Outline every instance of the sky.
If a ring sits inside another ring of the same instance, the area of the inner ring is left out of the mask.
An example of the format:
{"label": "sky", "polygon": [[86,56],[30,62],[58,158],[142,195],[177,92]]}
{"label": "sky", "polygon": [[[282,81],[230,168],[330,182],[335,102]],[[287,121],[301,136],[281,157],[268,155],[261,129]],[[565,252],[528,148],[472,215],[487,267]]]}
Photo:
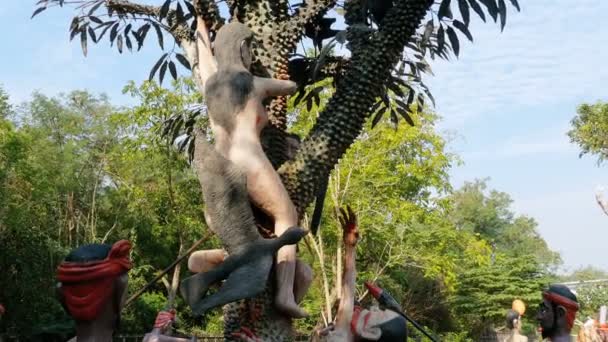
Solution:
{"label": "sky", "polygon": [[[460,57],[452,61],[432,61],[434,76],[426,79],[437,102],[436,111],[443,117],[438,129],[450,140],[449,150],[458,154],[465,163],[451,170],[452,182],[457,187],[467,181],[489,177],[489,187],[508,193],[513,199],[513,209],[519,214],[536,218],[539,231],[552,249],[560,252],[564,261],[564,272],[583,266],[591,265],[607,270],[608,219],[595,202],[594,195],[597,185],[608,185],[608,165],[598,167],[594,156],[578,157],[578,148],[570,143],[566,133],[579,104],[608,100],[608,69],[604,64],[608,59],[608,27],[603,14],[608,13],[608,2],[604,0],[519,0],[523,12],[518,13],[510,6],[505,30],[501,33],[497,24],[473,20],[470,29],[476,41],[468,44],[462,36]],[[114,103],[124,105],[133,104],[134,100],[122,94],[121,89],[129,80],[142,81],[148,77],[148,72],[161,53],[154,41],[150,40],[139,53],[118,54],[106,40],[98,45],[90,45],[88,57],[83,57],[78,39],[69,42],[68,26],[74,11],[70,9],[49,9],[30,21],[35,1],[0,1],[0,30],[4,47],[0,56],[0,84],[9,94],[13,103],[25,102],[35,90],[50,96],[77,89],[108,94]]]}

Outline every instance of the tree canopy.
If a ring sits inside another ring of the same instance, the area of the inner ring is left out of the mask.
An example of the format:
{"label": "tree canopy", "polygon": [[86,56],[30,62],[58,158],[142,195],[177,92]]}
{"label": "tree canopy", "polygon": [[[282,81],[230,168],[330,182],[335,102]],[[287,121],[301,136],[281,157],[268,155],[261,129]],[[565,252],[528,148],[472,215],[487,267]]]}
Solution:
{"label": "tree canopy", "polygon": [[595,104],[583,104],[578,107],[576,116],[572,119],[571,123],[572,127],[568,134],[572,143],[577,144],[581,150],[580,156],[587,154],[595,155],[598,159],[598,164],[604,162],[608,156],[608,103],[599,102]]}

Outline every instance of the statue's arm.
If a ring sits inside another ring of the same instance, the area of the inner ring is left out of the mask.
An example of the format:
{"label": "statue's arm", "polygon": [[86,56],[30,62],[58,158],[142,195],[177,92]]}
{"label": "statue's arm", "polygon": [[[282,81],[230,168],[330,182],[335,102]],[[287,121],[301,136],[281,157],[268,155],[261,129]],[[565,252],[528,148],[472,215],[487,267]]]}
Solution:
{"label": "statue's arm", "polygon": [[260,98],[266,98],[270,97],[291,95],[297,90],[297,85],[294,81],[276,79],[270,78],[254,77],[254,88],[256,92]]}

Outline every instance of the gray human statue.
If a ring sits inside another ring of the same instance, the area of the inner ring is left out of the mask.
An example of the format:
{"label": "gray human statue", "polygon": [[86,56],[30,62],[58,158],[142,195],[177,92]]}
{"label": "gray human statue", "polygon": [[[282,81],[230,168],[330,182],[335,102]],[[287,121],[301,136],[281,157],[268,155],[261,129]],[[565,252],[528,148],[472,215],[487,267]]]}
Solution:
{"label": "gray human statue", "polygon": [[[274,233],[279,237],[292,227],[298,225],[298,214],[278,174],[264,153],[260,140],[261,131],[268,124],[268,117],[263,103],[268,98],[292,94],[297,88],[293,81],[259,77],[252,75],[250,68],[253,60],[251,46],[254,41],[254,35],[244,24],[233,22],[224,26],[218,31],[214,44],[214,52],[217,63],[217,71],[209,76],[205,84],[204,94],[206,101],[217,152],[232,163],[245,175],[247,195],[255,205],[274,220]],[[295,278],[300,274],[310,273],[310,267],[296,260],[296,244],[286,244],[279,249],[276,259],[276,287],[275,306],[283,313],[290,317],[297,318],[306,317],[307,313],[298,306],[296,292],[305,292],[310,284],[310,277],[304,277],[295,282]],[[223,257],[223,252],[217,250],[207,252],[206,259],[218,263]],[[207,212],[206,218],[212,221],[217,219]]]}

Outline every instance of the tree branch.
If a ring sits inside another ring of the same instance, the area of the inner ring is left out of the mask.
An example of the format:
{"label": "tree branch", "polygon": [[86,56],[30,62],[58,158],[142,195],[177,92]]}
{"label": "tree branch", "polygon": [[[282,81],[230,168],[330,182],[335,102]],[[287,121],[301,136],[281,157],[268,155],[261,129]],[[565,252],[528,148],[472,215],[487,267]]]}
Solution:
{"label": "tree branch", "polygon": [[[326,178],[333,167],[359,135],[369,114],[369,109],[375,100],[381,93],[384,82],[389,78],[394,67],[400,59],[405,46],[414,36],[420,23],[433,4],[432,0],[403,0],[396,3],[384,19],[384,23],[379,31],[371,33],[365,44],[358,44],[353,49],[350,66],[338,84],[334,95],[330,100],[302,145],[294,159],[284,164],[279,170],[286,187],[300,213],[311,203],[322,179]],[[346,17],[349,34],[357,34],[361,28],[349,19],[358,19],[354,15],[349,18],[348,11]],[[349,8],[353,13],[362,13],[359,1],[353,0],[348,2]]]}

